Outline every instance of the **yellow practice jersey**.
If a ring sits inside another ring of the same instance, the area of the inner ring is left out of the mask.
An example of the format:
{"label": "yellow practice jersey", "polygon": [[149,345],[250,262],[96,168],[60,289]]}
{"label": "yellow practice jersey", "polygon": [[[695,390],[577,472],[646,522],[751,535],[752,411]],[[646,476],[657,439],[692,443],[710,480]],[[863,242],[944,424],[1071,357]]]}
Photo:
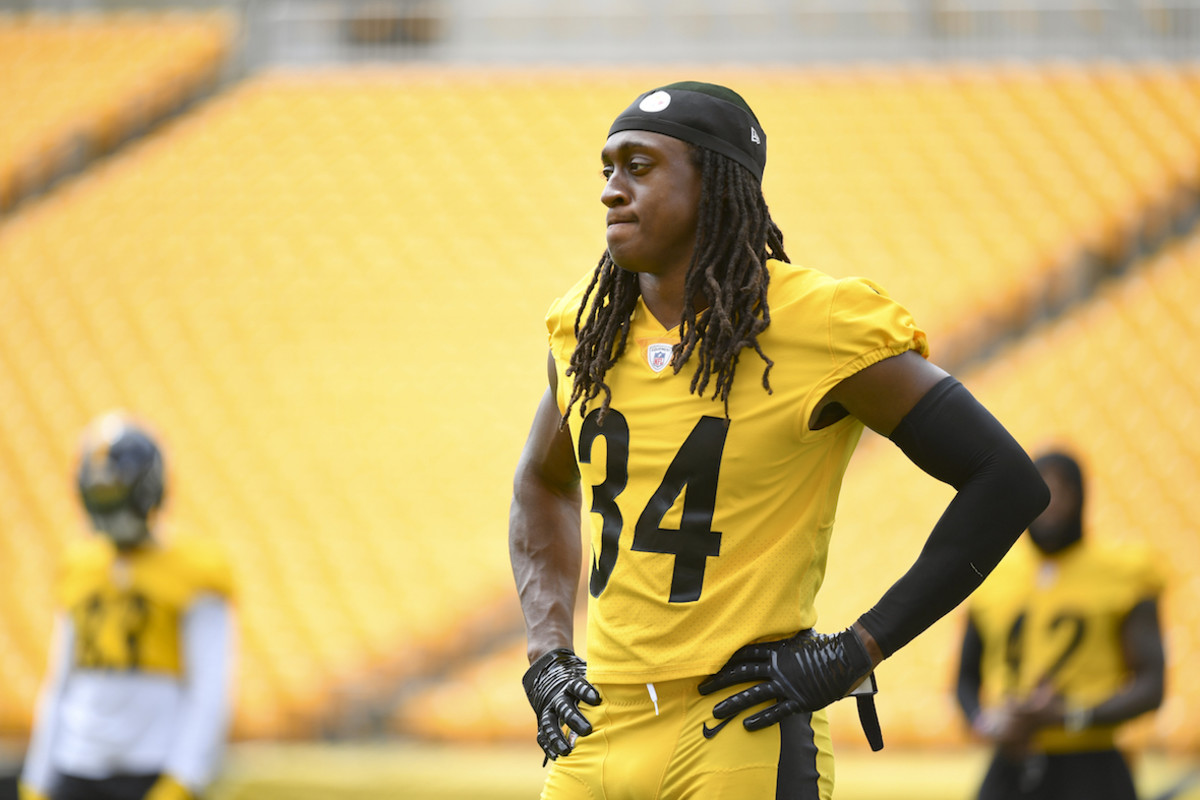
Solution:
{"label": "yellow practice jersey", "polygon": [[209,593],[231,598],[233,581],[225,554],[212,541],[185,537],[120,553],[106,537],[95,535],[79,543],[68,553],[61,582],[59,599],[74,624],[73,669],[159,672],[177,676],[181,674],[180,620],[198,594]]}
{"label": "yellow practice jersey", "polygon": [[[1117,691],[1129,678],[1121,641],[1122,624],[1130,611],[1141,602],[1159,597],[1166,579],[1156,558],[1148,548],[1134,544],[1104,545],[1085,540],[1054,557],[1039,557],[1030,543],[1022,540],[973,596],[969,612],[983,642],[982,674],[985,706],[1023,700],[1042,684],[1049,684],[1072,707],[1093,707]],[[1114,741],[1114,726],[1098,726],[1071,733],[1057,727],[1040,732],[1038,744],[1043,751],[1055,753],[1112,748]]]}
{"label": "yellow practice jersey", "polygon": [[[582,419],[576,405],[569,422],[583,483],[585,509],[590,509],[591,566],[587,655],[592,679],[613,682],[660,681],[712,673],[743,643],[787,637],[816,623],[815,597],[821,584],[843,473],[863,427],[851,417],[814,432],[807,423],[820,400],[842,379],[881,360],[912,349],[927,355],[926,339],[907,311],[865,279],[836,280],[818,271],[772,261],[769,296],[771,323],[758,342],[772,362],[769,394],[762,385],[763,362],[750,349],[742,352],[729,402],[729,424],[720,401],[690,393],[694,358],[676,375],[669,363],[678,328],[665,329],[639,300],[625,352],[605,376],[612,393],[611,411],[600,426],[595,402]],[[553,305],[546,319],[557,369],[559,409],[565,408],[573,381],[564,374],[575,345],[574,322],[589,276]]]}

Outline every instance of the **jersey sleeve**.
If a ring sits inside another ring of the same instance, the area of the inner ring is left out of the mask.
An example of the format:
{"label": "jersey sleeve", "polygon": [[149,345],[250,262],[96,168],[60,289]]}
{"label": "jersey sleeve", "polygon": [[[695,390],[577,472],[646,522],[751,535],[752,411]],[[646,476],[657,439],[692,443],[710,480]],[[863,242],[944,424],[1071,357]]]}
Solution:
{"label": "jersey sleeve", "polygon": [[183,535],[176,542],[193,595],[212,594],[230,601],[234,600],[235,590],[231,563],[226,550],[214,540],[193,535]]}
{"label": "jersey sleeve", "polygon": [[550,351],[557,364],[557,368],[560,375],[557,400],[560,410],[566,410],[566,398],[570,396],[570,385],[562,379],[565,366],[569,362],[576,343],[575,332],[575,323],[584,293],[592,278],[590,273],[578,281],[570,290],[552,303],[545,317]]}
{"label": "jersey sleeve", "polygon": [[925,332],[917,327],[909,311],[890,297],[880,286],[866,279],[856,278],[839,281],[830,306],[829,323],[829,352],[836,380],[840,380],[886,358],[911,350],[915,350],[927,358],[929,351]]}
{"label": "jersey sleeve", "polygon": [[1131,571],[1135,603],[1158,598],[1166,588],[1167,576],[1163,561],[1157,552],[1148,546],[1129,547],[1123,558]]}
{"label": "jersey sleeve", "polygon": [[808,420],[816,406],[840,381],[882,360],[912,350],[928,359],[929,349],[926,333],[917,326],[911,313],[874,282],[863,278],[847,278],[835,281],[829,292],[825,320],[822,329],[825,339],[821,346],[828,366],[809,394],[803,410],[803,419]]}
{"label": "jersey sleeve", "polygon": [[574,341],[574,317],[573,310],[566,307],[567,297],[558,297],[547,311],[545,320],[548,333],[548,343],[555,360],[569,358]]}
{"label": "jersey sleeve", "polygon": [[79,601],[91,590],[94,583],[93,576],[98,572],[108,572],[113,556],[113,549],[110,542],[98,535],[91,535],[75,541],[70,544],[57,571],[55,586],[56,590],[55,597],[56,601],[61,608],[69,608]]}
{"label": "jersey sleeve", "polygon": [[545,320],[549,342],[555,358],[569,358],[575,344],[575,322],[582,299],[592,279],[592,273],[581,278],[565,293],[554,301],[547,312]]}

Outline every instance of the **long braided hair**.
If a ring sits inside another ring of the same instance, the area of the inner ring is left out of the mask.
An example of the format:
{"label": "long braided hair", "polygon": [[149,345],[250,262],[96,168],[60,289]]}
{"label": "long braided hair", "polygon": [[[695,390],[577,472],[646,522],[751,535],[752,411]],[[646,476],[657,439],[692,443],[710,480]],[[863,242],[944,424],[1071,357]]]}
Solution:
{"label": "long braided hair", "polygon": [[[695,353],[697,366],[689,390],[701,397],[712,383],[712,398],[721,400],[728,421],[728,399],[741,351],[749,346],[765,362],[761,385],[770,394],[769,373],[774,362],[763,352],[757,336],[769,326],[767,258],[789,262],[783,247],[783,234],[771,218],[759,182],[749,171],[725,156],[694,144],[690,149],[701,178],[696,245],[686,278],[679,341],[674,347],[671,364],[676,374]],[[637,274],[618,267],[605,251],[583,296],[575,323],[576,344],[566,374],[574,378],[571,395],[561,425],[566,425],[572,408],[579,401],[581,417],[586,415],[588,403],[603,394],[598,421],[602,422],[610,407],[612,393],[604,377],[625,351],[633,314],[640,291]],[[696,314],[697,301],[707,301],[707,309]]]}

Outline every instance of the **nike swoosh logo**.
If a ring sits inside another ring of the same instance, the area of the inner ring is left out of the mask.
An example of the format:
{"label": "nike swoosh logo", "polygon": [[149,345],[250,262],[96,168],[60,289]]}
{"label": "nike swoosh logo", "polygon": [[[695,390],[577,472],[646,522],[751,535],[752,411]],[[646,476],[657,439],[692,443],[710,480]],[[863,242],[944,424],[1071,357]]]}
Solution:
{"label": "nike swoosh logo", "polygon": [[708,727],[706,723],[702,723],[702,731],[704,738],[709,739],[713,738],[716,735],[728,724],[732,721],[733,717],[730,717],[723,720],[715,726],[711,728]]}

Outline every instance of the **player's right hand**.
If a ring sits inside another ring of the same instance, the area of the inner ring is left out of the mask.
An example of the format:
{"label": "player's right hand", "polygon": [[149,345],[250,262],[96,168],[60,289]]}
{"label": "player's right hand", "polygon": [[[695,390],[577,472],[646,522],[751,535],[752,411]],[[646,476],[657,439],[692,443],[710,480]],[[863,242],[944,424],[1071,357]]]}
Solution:
{"label": "player's right hand", "polygon": [[586,678],[586,663],[569,649],[561,648],[549,652],[536,660],[525,674],[522,681],[526,694],[538,720],[537,740],[549,761],[570,753],[573,747],[563,731],[564,724],[581,737],[592,733],[592,726],[579,710],[580,701],[596,706],[601,700],[599,692]]}

